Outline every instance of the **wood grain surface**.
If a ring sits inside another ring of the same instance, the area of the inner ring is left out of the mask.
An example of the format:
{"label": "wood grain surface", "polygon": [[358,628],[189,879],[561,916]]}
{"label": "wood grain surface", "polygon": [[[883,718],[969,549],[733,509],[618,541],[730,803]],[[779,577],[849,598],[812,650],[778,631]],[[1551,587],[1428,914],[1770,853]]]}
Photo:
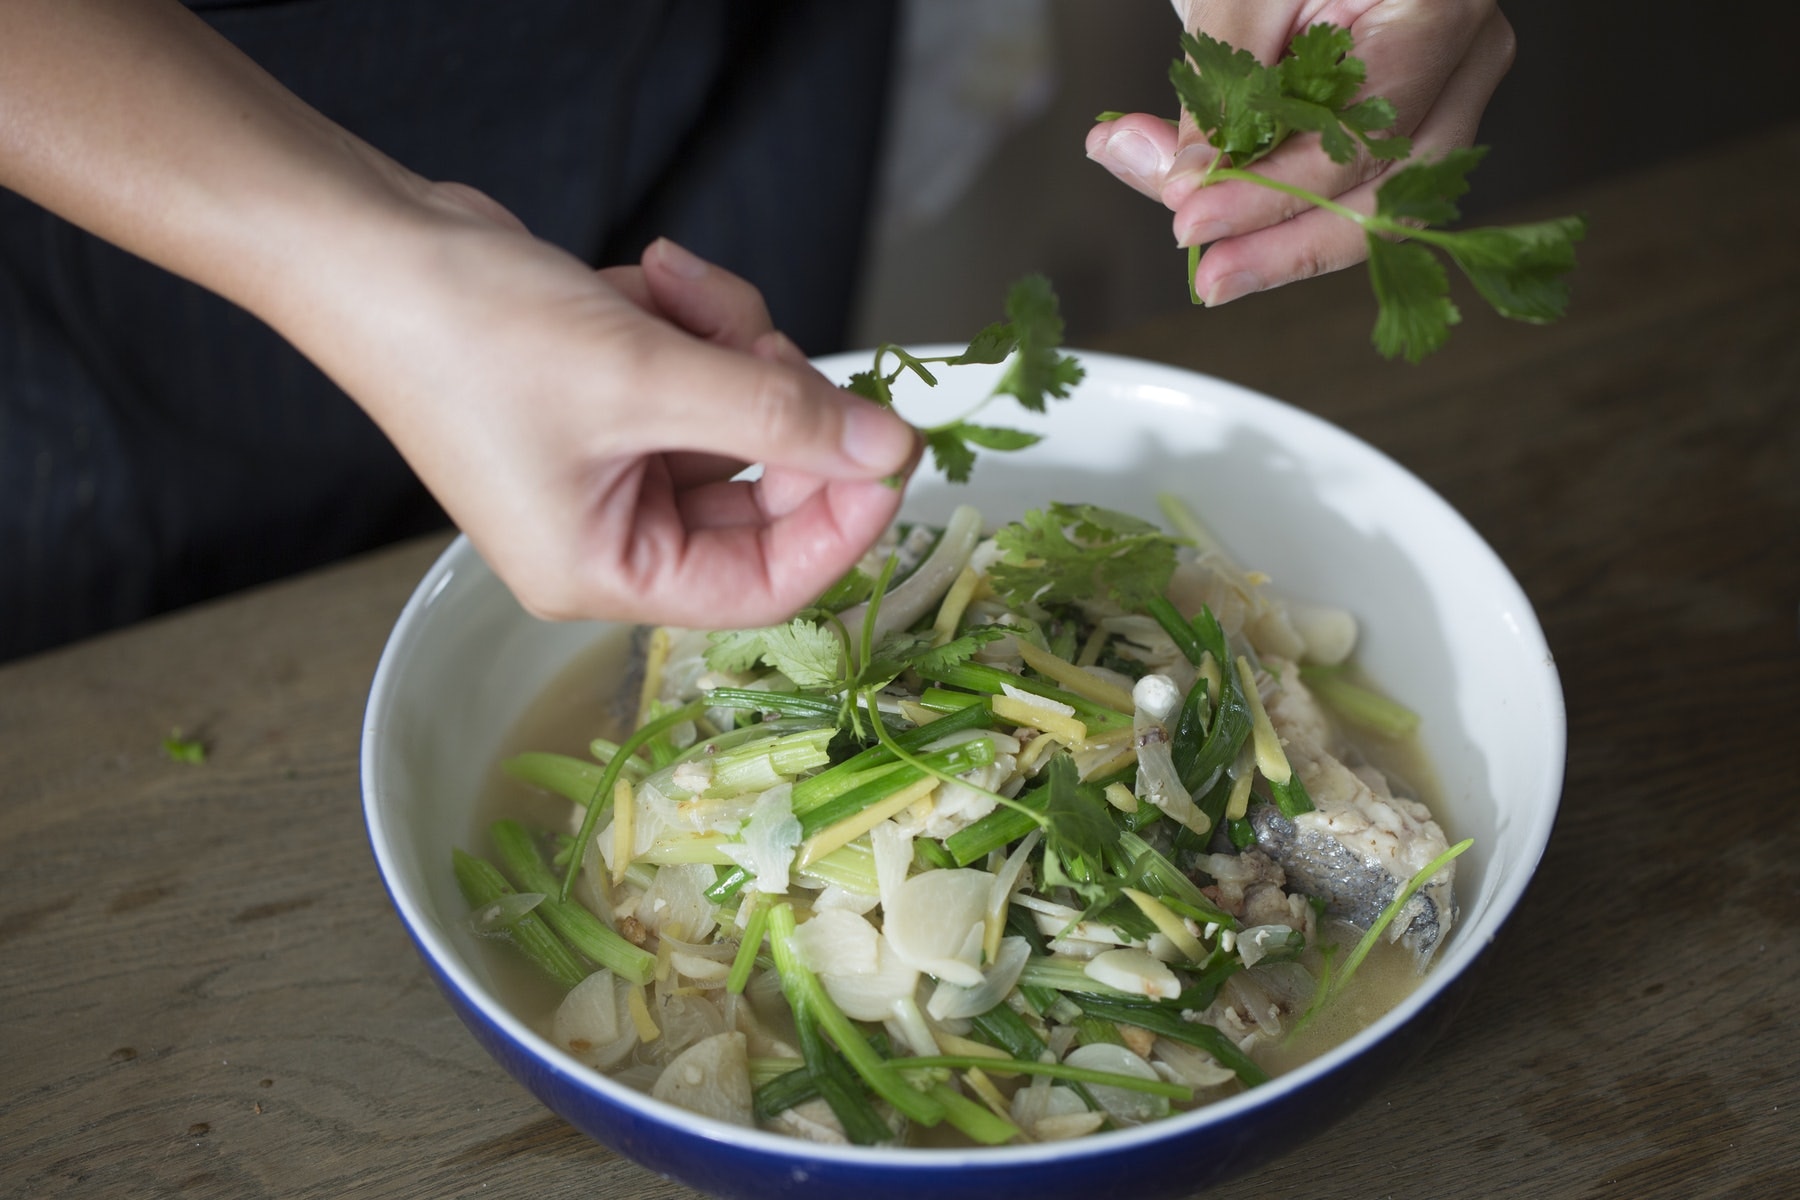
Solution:
{"label": "wood grain surface", "polygon": [[[1101,346],[1230,377],[1320,413],[1386,450],[1439,490],[1497,547],[1538,608],[1562,673],[1571,722],[1563,813],[1536,883],[1486,961],[1482,982],[1446,1036],[1378,1097],[1265,1168],[1207,1194],[1212,1197],[1769,1197],[1799,1194],[1800,784],[1800,126],[1544,206],[1592,216],[1573,315],[1547,330],[1507,324],[1470,305],[1448,348],[1417,369],[1379,362],[1365,344],[1373,310],[1360,275],[1346,274],[1127,332]],[[0,669],[0,1196],[502,1196],[619,1198],[692,1196],[585,1141],[489,1063],[434,990],[386,900],[361,831],[356,761],[361,707],[387,629],[441,542],[416,544]],[[167,761],[159,743],[176,726],[207,743],[203,766]]]}

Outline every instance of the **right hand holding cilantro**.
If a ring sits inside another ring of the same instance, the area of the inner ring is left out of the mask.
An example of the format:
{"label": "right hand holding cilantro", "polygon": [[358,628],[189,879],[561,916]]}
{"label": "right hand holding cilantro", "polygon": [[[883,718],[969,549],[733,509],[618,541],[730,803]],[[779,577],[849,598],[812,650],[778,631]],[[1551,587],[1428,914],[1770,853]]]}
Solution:
{"label": "right hand holding cilantro", "polygon": [[[528,235],[483,198],[439,185],[449,216],[424,251],[397,260],[429,264],[423,271],[383,270],[290,328],[296,342],[358,398],[521,602],[542,617],[653,620],[696,627],[768,624],[785,618],[829,587],[895,518],[902,491],[885,479],[908,471],[919,450],[916,435],[896,415],[834,386],[777,330],[753,285],[665,240],[651,243],[639,265],[596,271]],[[756,481],[733,479],[750,463],[765,464]]]}

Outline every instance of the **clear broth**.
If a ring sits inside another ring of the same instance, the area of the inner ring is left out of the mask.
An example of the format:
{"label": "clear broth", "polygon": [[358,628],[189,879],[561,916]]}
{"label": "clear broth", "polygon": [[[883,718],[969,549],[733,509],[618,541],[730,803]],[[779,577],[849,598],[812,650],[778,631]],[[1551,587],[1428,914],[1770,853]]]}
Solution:
{"label": "clear broth", "polygon": [[[503,769],[504,760],[524,751],[547,751],[585,757],[595,736],[617,741],[631,715],[622,711],[619,682],[633,646],[630,629],[607,635],[571,663],[510,729],[485,781],[468,842],[474,852],[493,857],[487,831],[495,820],[508,817],[535,828],[575,831],[569,802],[518,781]],[[1374,946],[1348,987],[1297,1032],[1257,1046],[1250,1056],[1273,1075],[1293,1070],[1351,1038],[1402,1002],[1422,982],[1408,950],[1384,941]],[[482,938],[481,952],[502,999],[518,1015],[547,1037],[551,1016],[562,999],[562,991],[502,943]],[[1436,816],[1441,810],[1435,777],[1416,738],[1390,739],[1366,734],[1352,737],[1353,744],[1401,789],[1424,800]],[[1340,946],[1333,961],[1341,963],[1361,933],[1340,923],[1323,932]],[[1304,961],[1316,977],[1320,971],[1317,953],[1309,952]],[[1375,686],[1364,676],[1350,676],[1364,686]]]}

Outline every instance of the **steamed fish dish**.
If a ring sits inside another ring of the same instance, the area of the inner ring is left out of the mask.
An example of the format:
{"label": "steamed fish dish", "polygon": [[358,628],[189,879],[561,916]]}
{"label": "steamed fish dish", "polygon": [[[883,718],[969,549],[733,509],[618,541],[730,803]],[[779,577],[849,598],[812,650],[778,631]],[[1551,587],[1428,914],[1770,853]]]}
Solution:
{"label": "steamed fish dish", "polygon": [[578,753],[557,746],[508,758],[504,768],[526,804],[477,833],[478,853],[454,856],[473,927],[535,976],[543,1001],[525,1015],[571,1056],[657,1097],[717,1119],[829,1142],[927,1144],[1053,1140],[1141,1124],[1251,1088],[1366,1024],[1423,973],[1456,925],[1453,848],[1418,792],[1426,773],[1399,752],[1417,718],[1355,674],[1353,615],[1293,599],[1232,560],[1185,510],[1167,503],[1174,535],[1139,518],[1088,505],[1055,504],[992,531],[967,507],[940,528],[899,528],[814,606],[782,626],[725,632],[637,630],[619,688],[622,718]]}

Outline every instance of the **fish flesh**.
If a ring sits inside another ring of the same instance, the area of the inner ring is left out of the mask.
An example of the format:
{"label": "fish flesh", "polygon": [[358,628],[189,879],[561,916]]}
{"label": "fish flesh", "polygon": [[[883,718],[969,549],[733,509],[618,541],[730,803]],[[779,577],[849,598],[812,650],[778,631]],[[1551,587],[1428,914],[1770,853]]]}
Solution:
{"label": "fish flesh", "polygon": [[[1288,819],[1273,804],[1254,802],[1246,814],[1258,847],[1284,869],[1288,889],[1323,900],[1327,914],[1366,932],[1411,878],[1447,849],[1445,834],[1422,802],[1394,794],[1382,773],[1371,766],[1349,767],[1340,756],[1331,723],[1290,662],[1268,657],[1263,662],[1269,678],[1264,703],[1288,760],[1313,802],[1314,810]],[[1415,894],[1390,925],[1385,937],[1411,950],[1418,970],[1423,971],[1456,920],[1453,862],[1442,868]]]}

